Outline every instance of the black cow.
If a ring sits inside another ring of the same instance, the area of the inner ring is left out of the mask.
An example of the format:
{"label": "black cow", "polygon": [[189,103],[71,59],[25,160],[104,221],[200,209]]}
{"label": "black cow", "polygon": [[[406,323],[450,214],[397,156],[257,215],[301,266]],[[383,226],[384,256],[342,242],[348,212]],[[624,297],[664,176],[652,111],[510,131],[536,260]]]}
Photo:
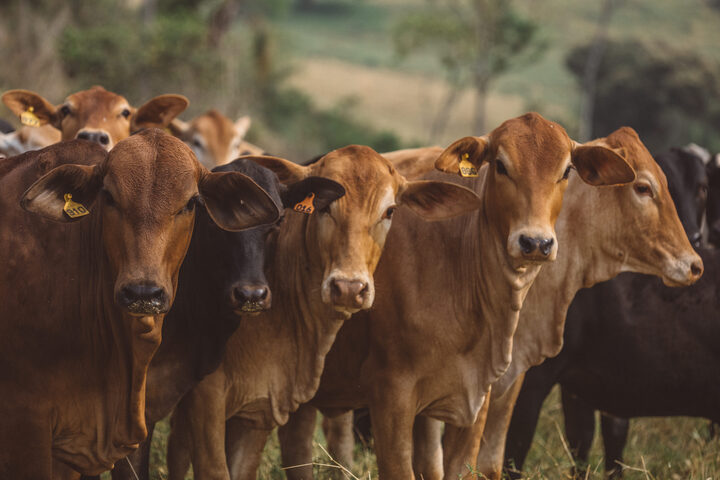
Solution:
{"label": "black cow", "polygon": [[[619,477],[621,472],[616,461],[620,460],[627,436],[629,416],[685,415],[705,417],[717,421],[720,417],[720,387],[714,374],[720,366],[720,352],[716,349],[720,338],[720,300],[717,290],[720,285],[720,255],[703,248],[700,252],[705,266],[705,275],[696,285],[682,289],[666,288],[659,279],[643,275],[626,273],[578,293],[568,312],[564,335],[564,347],[559,355],[528,371],[514,410],[507,437],[505,455],[510,477],[518,478],[515,470],[521,470],[532,440],[543,401],[556,382],[561,384],[567,436],[573,455],[586,462],[594,433],[596,408],[614,416],[603,415],[601,424],[606,454],[605,471]],[[655,158],[668,178],[669,188],[685,230],[694,246],[698,246],[708,191],[708,179],[704,163],[709,159],[694,147],[674,149]]]}
{"label": "black cow", "polygon": [[2,119],[0,119],[0,133],[6,134],[15,131],[14,127],[8,122]]}
{"label": "black cow", "polygon": [[708,241],[717,248],[720,248],[720,153],[715,155],[707,164],[708,180],[707,218],[708,236]]}
{"label": "black cow", "polygon": [[[265,248],[273,243],[268,237],[275,235],[279,224],[259,227],[239,232],[228,232],[217,227],[203,208],[198,208],[193,236],[187,254],[180,271],[176,300],[163,325],[162,342],[150,365],[147,382],[146,407],[147,438],[137,451],[124,460],[117,463],[112,473],[113,479],[136,480],[135,471],[139,479],[149,479],[150,444],[155,423],[168,415],[184,394],[208,374],[218,367],[224,354],[226,343],[241,321],[255,321],[250,315],[271,307],[271,292],[264,275],[264,266],[272,252]],[[281,185],[274,173],[250,160],[240,158],[228,164],[216,167],[213,172],[238,171],[250,177],[268,193],[278,205],[291,205],[303,199],[318,183],[333,182],[327,179],[311,177],[288,187]]]}

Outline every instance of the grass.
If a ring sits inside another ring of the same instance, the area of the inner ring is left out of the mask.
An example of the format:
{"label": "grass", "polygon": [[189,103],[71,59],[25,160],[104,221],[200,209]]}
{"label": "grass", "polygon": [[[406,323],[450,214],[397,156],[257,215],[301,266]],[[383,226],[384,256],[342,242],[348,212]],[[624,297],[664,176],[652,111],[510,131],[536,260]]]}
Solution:
{"label": "grass", "polygon": [[[648,418],[632,420],[624,458],[626,480],[720,480],[720,438],[710,438],[707,420],[693,418]],[[525,479],[530,480],[549,480],[568,479],[573,463],[568,453],[563,433],[563,423],[558,389],[556,388],[545,402],[533,443],[525,467]],[[327,453],[323,436],[318,422],[314,442],[314,471],[316,480],[326,480],[344,478],[354,478],[362,480],[377,479],[377,468],[373,451],[356,445],[354,468],[345,475]],[[258,480],[280,480],[285,478],[281,465],[279,442],[274,432],[266,446],[258,474]],[[153,439],[152,462],[152,480],[163,480],[167,478],[167,471],[164,464],[164,454],[167,442],[168,426],[166,421],[159,423]],[[604,478],[602,444],[598,428],[587,465],[578,466],[587,480],[600,480]],[[186,479],[193,479],[189,472]]]}

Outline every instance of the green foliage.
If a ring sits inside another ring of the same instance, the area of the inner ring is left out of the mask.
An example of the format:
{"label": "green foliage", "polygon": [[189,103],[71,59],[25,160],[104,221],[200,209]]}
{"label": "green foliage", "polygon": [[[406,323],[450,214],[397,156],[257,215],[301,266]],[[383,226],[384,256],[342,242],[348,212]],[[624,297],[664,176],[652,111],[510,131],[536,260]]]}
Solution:
{"label": "green foliage", "polygon": [[[629,125],[636,129],[651,151],[658,151],[674,145],[686,144],[693,141],[715,151],[720,149],[720,133],[717,129],[720,119],[720,65],[702,58],[692,51],[681,51],[663,43],[645,43],[637,41],[614,41],[609,43],[599,70],[594,116],[594,137],[603,136],[623,125]],[[577,79],[581,79],[589,45],[574,48],[566,57],[566,64]]]}

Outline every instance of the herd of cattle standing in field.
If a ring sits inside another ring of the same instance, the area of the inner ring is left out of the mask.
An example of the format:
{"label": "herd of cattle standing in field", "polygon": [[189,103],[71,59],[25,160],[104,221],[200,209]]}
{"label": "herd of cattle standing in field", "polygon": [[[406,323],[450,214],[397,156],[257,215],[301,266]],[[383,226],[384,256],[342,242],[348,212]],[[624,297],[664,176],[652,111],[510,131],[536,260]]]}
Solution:
{"label": "herd of cattle standing in field", "polygon": [[533,113],[510,119],[485,136],[461,138],[446,148],[428,147],[379,154],[367,146],[346,146],[304,165],[271,156],[244,140],[250,118],[233,121],[212,110],[188,123],[176,118],[189,104],[181,95],[162,95],[135,109],[121,96],[97,87],[71,95],[57,107],[30,90],[9,90],[1,99],[25,126],[0,135],[0,290],[0,479],[76,479],[112,469],[113,479],[149,479],[150,441],[156,422],[172,413],[167,458],[169,479],[182,479],[192,463],[195,479],[255,479],[266,439],[277,426],[288,479],[312,479],[312,442],[318,409],[323,415],[330,451],[342,464],[352,465],[354,409],[369,408],[380,479],[468,479],[475,471],[497,480],[504,471],[516,476],[528,451],[542,402],[555,383],[561,383],[568,441],[575,454],[585,458],[594,432],[594,409],[601,410],[608,471],[617,474],[630,416],[691,415],[720,421],[713,365],[717,365],[719,256],[704,245],[703,224],[712,242],[720,239],[720,158],[692,144],[652,157],[634,130],[627,127],[582,145],[572,140],[561,126]]}

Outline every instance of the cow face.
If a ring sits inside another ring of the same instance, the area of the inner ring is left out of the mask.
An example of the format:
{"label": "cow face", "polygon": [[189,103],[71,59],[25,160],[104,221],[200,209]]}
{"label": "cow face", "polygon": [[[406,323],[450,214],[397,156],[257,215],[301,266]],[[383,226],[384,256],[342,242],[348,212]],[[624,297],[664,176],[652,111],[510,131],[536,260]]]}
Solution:
{"label": "cow face", "polygon": [[702,239],[701,229],[707,201],[708,189],[708,174],[706,166],[710,159],[710,153],[693,143],[683,148],[674,148],[670,151],[656,156],[655,160],[666,176],[670,194],[674,202],[679,217],[685,231],[692,245],[696,248],[700,247]]}
{"label": "cow face", "polygon": [[189,124],[175,118],[170,125],[171,132],[190,146],[200,162],[205,166],[210,169],[216,166],[228,163],[239,156],[244,137],[249,129],[251,122],[250,117],[244,116],[240,118],[234,123],[229,119],[215,110],[211,110],[193,119]]}
{"label": "cow face", "polygon": [[636,172],[636,180],[630,184],[614,190],[616,204],[615,208],[605,208],[595,214],[602,218],[602,229],[613,234],[611,245],[617,250],[609,253],[623,260],[625,270],[660,276],[667,286],[689,285],[699,279],[703,271],[702,261],[692,248],[677,214],[665,175],[645,147],[634,130],[625,126],[605,138],[590,142],[585,145],[604,146],[624,151],[628,162]]}
{"label": "cow face", "polygon": [[187,107],[188,102],[185,97],[178,95],[162,95],[152,99],[138,109],[132,107],[126,99],[99,86],[95,86],[88,90],[81,91],[68,96],[63,104],[54,106],[38,94],[24,90],[11,90],[2,95],[3,103],[16,114],[20,116],[32,107],[32,112],[37,118],[40,125],[49,124],[60,130],[63,140],[79,138],[97,142],[109,151],[119,141],[129,136],[131,132],[139,129],[152,127],[163,128],[169,125],[170,121]]}
{"label": "cow face", "polygon": [[71,199],[89,210],[94,210],[99,222],[105,254],[114,283],[114,301],[133,316],[143,317],[166,313],[173,300],[179,268],[186,252],[194,224],[195,208],[201,201],[214,222],[224,229],[238,230],[276,221],[279,216],[278,208],[270,197],[248,177],[238,172],[209,172],[198,164],[191,151],[181,142],[158,129],[146,130],[119,143],[101,164],[94,166],[66,165],[56,168],[34,183],[23,195],[22,206],[27,210],[61,222],[72,222],[86,217],[71,218],[64,210],[67,194],[72,194]]}
{"label": "cow face", "polygon": [[[297,190],[285,196],[288,204],[303,201],[304,191],[313,192],[314,211],[308,218],[306,233],[307,242],[320,258],[323,279],[319,287],[323,302],[348,315],[371,306],[374,299],[373,275],[396,209],[400,205],[404,205],[427,220],[436,220],[452,217],[479,208],[479,198],[470,189],[444,182],[427,181],[407,182],[387,160],[368,147],[360,146],[348,146],[329,153],[311,165],[301,166],[288,162],[264,161],[260,163],[275,171],[282,182]],[[296,186],[315,178],[326,179],[335,183],[315,188],[308,184],[298,190]],[[287,215],[304,215],[304,213],[291,212]]]}
{"label": "cow face", "polygon": [[442,171],[463,174],[462,168],[469,168],[468,163],[478,170],[483,162],[489,163],[486,184],[486,213],[491,224],[497,227],[500,236],[505,243],[508,257],[515,268],[531,262],[553,261],[556,257],[558,248],[554,226],[559,213],[570,170],[574,166],[583,179],[594,185],[609,185],[628,182],[634,180],[634,173],[617,153],[605,147],[581,147],[574,144],[560,125],[546,120],[536,113],[509,120],[485,137],[465,137],[450,145],[436,161],[436,168]]}
{"label": "cow face", "polygon": [[708,192],[706,216],[706,222],[708,226],[709,234],[709,242],[715,246],[720,246],[720,154],[715,154],[709,162],[707,166],[708,178]]}

